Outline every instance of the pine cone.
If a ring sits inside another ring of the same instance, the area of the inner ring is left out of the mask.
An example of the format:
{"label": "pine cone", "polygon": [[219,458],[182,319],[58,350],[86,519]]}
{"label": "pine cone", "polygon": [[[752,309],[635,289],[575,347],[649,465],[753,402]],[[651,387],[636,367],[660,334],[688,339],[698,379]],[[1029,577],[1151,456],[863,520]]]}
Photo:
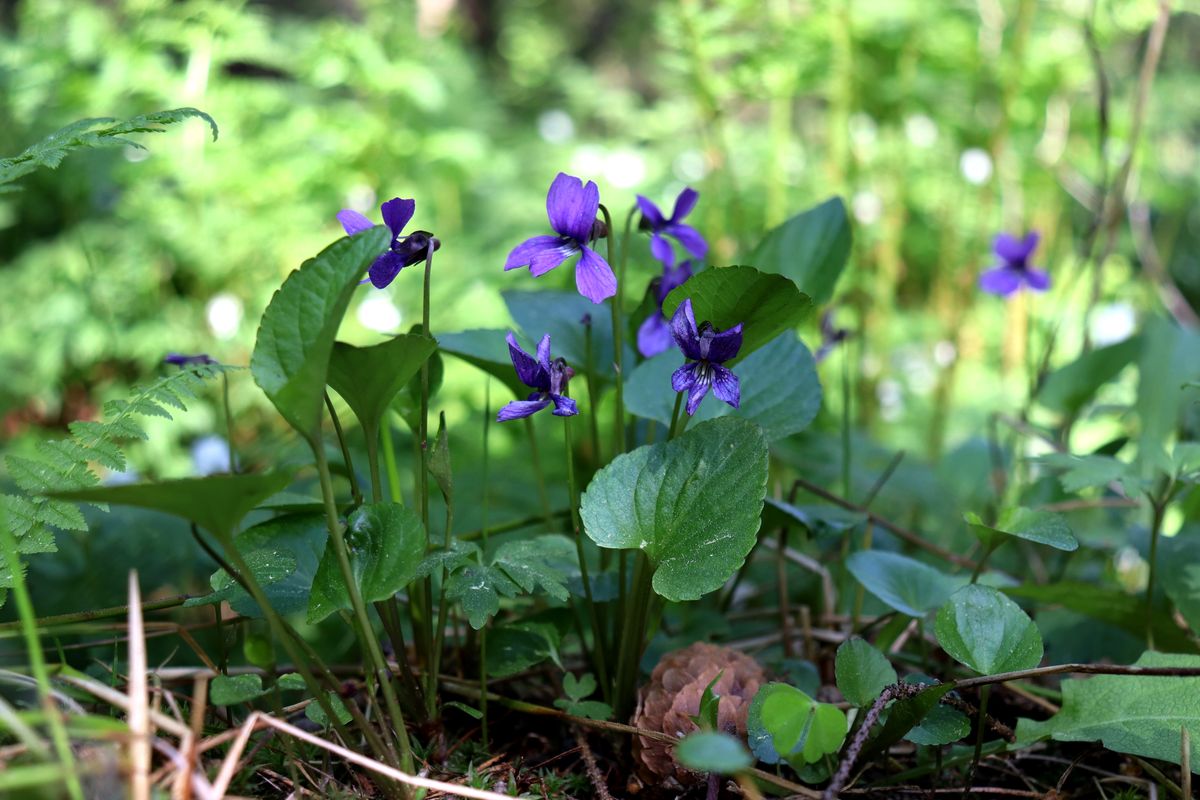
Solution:
{"label": "pine cone", "polygon": [[[754,659],[728,647],[699,642],[686,648],[665,654],[653,671],[650,682],[640,690],[637,708],[631,723],[637,727],[664,733],[675,738],[681,738],[697,729],[691,718],[698,715],[701,699],[706,687],[720,673],[713,691],[721,697],[718,707],[718,726],[722,730],[745,739],[749,705],[766,677],[763,670]],[[639,771],[648,784],[678,788],[698,784],[703,777],[676,764],[670,747],[665,743],[638,737],[634,741],[634,752],[639,764]]]}

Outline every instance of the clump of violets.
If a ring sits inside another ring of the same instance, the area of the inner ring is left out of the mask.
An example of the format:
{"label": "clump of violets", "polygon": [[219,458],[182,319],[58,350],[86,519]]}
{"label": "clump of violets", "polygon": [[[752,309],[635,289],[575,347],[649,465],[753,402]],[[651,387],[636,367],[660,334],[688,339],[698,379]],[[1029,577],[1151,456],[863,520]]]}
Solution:
{"label": "clump of violets", "polygon": [[[440,249],[440,241],[429,232],[419,230],[402,237],[403,231],[415,212],[415,200],[396,197],[382,204],[380,208],[384,223],[389,229],[392,235],[388,250],[378,256],[369,268],[368,277],[362,283],[369,282],[378,289],[386,288],[396,277],[402,269],[425,260],[430,252]],[[349,209],[343,209],[336,216],[349,236],[374,228],[374,224],[364,215]]]}
{"label": "clump of violets", "polygon": [[706,256],[708,248],[707,242],[697,230],[682,222],[694,208],[700,193],[687,186],[677,197],[671,217],[666,219],[657,205],[641,194],[635,198],[642,215],[640,227],[651,232],[650,248],[654,257],[668,267],[673,266],[675,262],[675,255],[673,247],[666,237],[671,237],[681,245],[696,259],[702,259]]}
{"label": "clump of violets", "polygon": [[670,324],[662,310],[663,304],[670,292],[687,281],[694,274],[691,260],[686,260],[675,266],[664,264],[662,275],[651,282],[650,290],[654,293],[658,308],[639,327],[637,335],[637,345],[639,353],[645,358],[650,358],[668,350],[672,344],[672,334]]}
{"label": "clump of violets", "polygon": [[531,275],[538,277],[552,270],[574,255],[580,255],[575,274],[578,292],[596,304],[616,294],[617,278],[607,261],[588,245],[602,226],[597,226],[599,195],[597,185],[590,180],[585,184],[577,177],[559,173],[549,189],[546,206],[549,220],[555,234],[534,236],[521,243],[510,252],[503,267],[506,271],[528,266]]}
{"label": "clump of violets", "polygon": [[509,402],[497,413],[497,420],[501,422],[524,418],[552,405],[554,415],[566,417],[578,414],[577,406],[574,400],[566,395],[568,380],[575,374],[562,358],[551,359],[549,334],[544,335],[537,348],[536,358],[525,352],[519,345],[513,333],[509,332],[506,337],[512,362],[518,377],[524,384],[534,389],[527,399]]}
{"label": "clump of violets", "polygon": [[693,416],[710,388],[715,396],[734,408],[740,406],[740,383],[736,375],[723,364],[737,356],[743,341],[743,323],[738,324],[724,331],[719,331],[707,321],[698,326],[695,319],[691,299],[687,298],[677,309],[671,321],[671,331],[678,348],[689,361],[672,374],[672,388],[677,392],[687,392],[686,412]]}
{"label": "clump of violets", "polygon": [[993,243],[993,253],[999,260],[999,264],[983,273],[980,277],[979,286],[985,292],[1004,297],[1008,297],[1022,288],[1027,288],[1036,292],[1044,292],[1050,287],[1050,278],[1046,272],[1031,265],[1029,261],[1039,242],[1039,234],[1035,231],[1029,233],[1020,240],[1008,234],[1002,233],[996,236]]}

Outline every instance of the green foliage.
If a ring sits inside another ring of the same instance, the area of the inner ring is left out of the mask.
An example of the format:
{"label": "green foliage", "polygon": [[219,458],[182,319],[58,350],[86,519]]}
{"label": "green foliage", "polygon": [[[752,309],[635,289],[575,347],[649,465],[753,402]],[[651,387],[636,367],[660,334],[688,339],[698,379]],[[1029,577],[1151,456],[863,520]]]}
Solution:
{"label": "green foliage", "polygon": [[860,707],[870,706],[884,689],[898,680],[895,670],[881,652],[863,639],[855,637],[847,640],[838,647],[835,665],[837,687],[852,705]]}
{"label": "green foliage", "polygon": [[[1069,679],[1062,682],[1063,702],[1061,711],[1047,721],[1020,719],[1017,728],[1018,742],[1025,743],[1048,737],[1060,741],[1100,741],[1111,750],[1179,764],[1181,760],[1181,730],[1185,727],[1190,731],[1200,729],[1200,677],[1166,677],[1102,675],[1083,679]],[[1173,655],[1148,651],[1134,665],[1142,667],[1200,667],[1200,657],[1193,655]],[[1200,771],[1200,739],[1192,737],[1191,762],[1193,771]]]}
{"label": "green foliage", "polygon": [[1086,352],[1074,361],[1061,367],[1048,375],[1038,391],[1036,398],[1039,404],[1060,414],[1067,415],[1078,414],[1093,399],[1100,388],[1117,377],[1138,355],[1141,344],[1139,337],[1132,337],[1127,340]]}
{"label": "green foliage", "polygon": [[817,702],[801,691],[783,683],[767,683],[760,688],[749,708],[747,723],[748,737],[756,756],[767,763],[786,761],[796,768],[815,762],[839,749],[847,733],[847,716],[834,705]]}
{"label": "green foliage", "polygon": [[[704,401],[693,418],[693,422],[729,415],[747,419],[761,426],[768,440],[772,441],[803,431],[814,420],[821,406],[822,390],[811,353],[793,333],[787,332],[754,352],[736,366],[741,388],[740,408],[736,409],[714,399]],[[671,373],[685,362],[677,350],[673,349],[640,363],[629,377],[625,390],[626,408],[637,415],[669,426],[674,406],[674,393],[663,389],[671,386]]]}
{"label": "green foliage", "polygon": [[699,424],[671,442],[644,446],[617,458],[597,473],[582,497],[580,513],[588,536],[600,547],[644,551],[654,566],[653,591],[673,602],[697,598],[722,586],[741,564],[755,542],[766,488],[768,450],[761,429],[743,420],[725,417]]}
{"label": "green foliage", "polygon": [[743,744],[735,737],[719,731],[699,731],[683,738],[676,747],[675,756],[682,765],[697,772],[731,775],[748,769],[753,766],[753,760]]}
{"label": "green foliage", "polygon": [[905,737],[933,713],[942,697],[953,689],[953,684],[946,683],[928,686],[914,695],[897,700],[889,706],[887,719],[881,730],[869,740],[863,751],[862,758],[868,760],[886,752],[890,747]]}
{"label": "green foliage", "polygon": [[[517,377],[510,358],[505,338],[507,332],[502,330],[469,330],[460,332],[439,335],[438,340],[440,351],[454,356],[486,372],[512,391],[513,395],[523,398],[528,395],[529,389]],[[551,343],[557,348],[557,341]]]}
{"label": "green foliage", "polygon": [[1076,550],[1079,544],[1063,516],[1054,513],[1023,508],[1014,508],[1006,511],[995,526],[985,525],[977,514],[970,512],[965,515],[965,519],[972,531],[988,549],[992,549],[1001,545],[1012,536],[1068,552]]}
{"label": "green foliage", "polygon": [[904,739],[919,745],[936,746],[950,744],[968,736],[971,731],[971,720],[963,713],[944,705],[935,705],[920,723],[906,733]]}
{"label": "green foliage", "polygon": [[973,584],[958,589],[938,612],[935,626],[938,642],[949,655],[976,672],[990,674],[1027,669],[1037,666],[1043,655],[1042,638],[1035,624],[1016,603],[994,588]]}
{"label": "green foliage", "polygon": [[[344,536],[352,573],[364,602],[378,602],[392,597],[415,579],[427,545],[428,538],[419,516],[407,507],[394,503],[377,503],[361,506],[349,515]],[[331,538],[327,544],[312,584],[307,615],[309,623],[319,622],[338,610],[351,608],[350,595],[338,563],[338,557]]]}
{"label": "green foliage", "polygon": [[[509,291],[501,292],[509,312],[529,342],[535,345],[545,333],[550,333],[552,356],[566,359],[569,365],[580,373],[589,369],[600,378],[612,379],[615,352],[609,301],[598,305],[581,296],[575,291]],[[626,342],[624,363],[631,363],[633,355]],[[504,362],[512,369],[505,345]],[[589,354],[587,330],[590,326],[591,345]],[[505,339],[501,336],[499,341],[502,345]],[[522,397],[528,390],[521,390]],[[585,318],[591,321],[584,325]]]}
{"label": "green foliage", "polygon": [[789,278],[819,305],[828,303],[850,256],[852,240],[852,234],[844,203],[840,197],[835,197],[794,216],[768,233],[749,256],[749,263],[763,271],[781,274]]}
{"label": "green foliage", "polygon": [[385,227],[378,226],[355,236],[341,238],[292,273],[275,294],[263,315],[251,362],[251,370],[255,379],[279,412],[300,434],[311,440],[316,437],[335,338],[343,316],[358,285],[358,281],[376,257],[387,248],[389,235]]}
{"label": "green foliage", "polygon": [[855,552],[846,562],[847,570],[873,595],[895,610],[913,617],[920,617],[940,607],[965,580],[950,576],[926,564],[896,553],[875,550]]}
{"label": "green foliage", "polygon": [[385,416],[394,398],[420,370],[422,365],[435,351],[437,343],[429,337],[419,334],[402,334],[368,347],[358,347],[342,342],[335,342],[329,360],[327,379],[329,385],[342,397],[355,413],[369,441],[375,441]]}
{"label": "green foliage", "polygon": [[586,700],[597,690],[597,682],[593,675],[587,672],[577,679],[574,674],[569,672],[563,674],[563,690],[566,698],[555,698],[554,706],[573,715],[592,719],[605,720],[611,719],[614,710],[608,704],[595,700]]}
{"label": "green foliage", "polygon": [[209,125],[215,142],[218,135],[217,123],[207,114],[195,108],[178,108],[141,115],[124,120],[107,117],[80,120],[64,127],[26,149],[15,157],[0,159],[0,192],[5,191],[6,185],[40,168],[56,169],[67,156],[77,150],[104,147],[129,147],[145,150],[142,144],[128,137],[132,134],[164,132],[165,127],[193,118],[201,119]]}
{"label": "green foliage", "polygon": [[[296,576],[304,588],[304,598],[307,599],[307,588],[311,583],[312,571],[305,575],[299,571],[297,559],[291,551],[267,546],[245,551],[243,556],[253,576],[259,582],[272,606],[281,611],[293,610],[291,601],[294,590],[289,592],[292,576]],[[226,602],[248,616],[261,618],[263,613],[236,580],[223,570],[219,570],[210,577],[211,593],[202,597],[190,598],[184,603],[185,607],[220,604]],[[238,548],[245,547],[249,543],[244,535],[238,538]]]}
{"label": "green foliage", "polygon": [[224,706],[237,705],[249,702],[265,694],[268,690],[263,687],[261,677],[256,674],[245,674],[236,676],[222,675],[216,675],[209,684],[209,698],[212,704],[218,706]]}
{"label": "green foliage", "polygon": [[740,362],[785,331],[794,328],[806,317],[812,306],[811,298],[799,291],[792,281],[778,274],[765,273],[748,266],[732,266],[721,268],[710,268],[695,275],[668,295],[663,304],[663,312],[669,320],[683,300],[691,298],[697,325],[707,321],[720,330],[726,330],[740,323],[744,324],[742,346],[734,363]]}

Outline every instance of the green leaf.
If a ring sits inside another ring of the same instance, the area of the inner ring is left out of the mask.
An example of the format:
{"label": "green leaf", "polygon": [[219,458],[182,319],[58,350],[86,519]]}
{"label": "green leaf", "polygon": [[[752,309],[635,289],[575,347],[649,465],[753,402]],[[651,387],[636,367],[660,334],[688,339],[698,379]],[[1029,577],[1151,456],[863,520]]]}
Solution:
{"label": "green leaf", "polygon": [[549,534],[530,539],[510,540],[498,547],[492,565],[501,569],[527,593],[532,593],[539,584],[552,597],[564,603],[570,598],[566,583],[571,572],[578,569],[578,557],[575,545],[565,535]]}
{"label": "green leaf", "polygon": [[783,501],[768,497],[764,510],[764,528],[769,529],[798,523],[814,534],[827,533],[839,534],[845,531],[866,523],[869,517],[867,513],[829,505],[792,505]]}
{"label": "green leaf", "polygon": [[[329,703],[333,710],[338,722],[344,725],[349,723],[352,717],[341,697],[334,692],[328,692],[327,695]],[[305,707],[305,716],[314,723],[324,728],[330,726],[330,721],[319,703],[314,701]]]}
{"label": "green leaf", "polygon": [[518,586],[514,583],[500,570],[494,567],[476,564],[469,564],[452,574],[447,580],[445,586],[447,599],[453,602],[460,602],[471,626],[476,630],[481,629],[490,617],[498,613],[500,596],[513,597],[518,594]]}
{"label": "green leaf", "polygon": [[278,677],[276,684],[282,691],[301,691],[306,689],[306,684],[302,676],[298,673],[287,673]]}
{"label": "green leaf", "polygon": [[531,390],[518,379],[511,361],[506,340],[507,330],[484,330],[478,329],[446,334],[438,334],[438,344],[441,352],[454,356],[484,371],[497,379],[515,395],[523,399]]}
{"label": "green leaf", "polygon": [[677,744],[674,755],[678,762],[687,768],[702,773],[714,773],[724,775],[732,775],[748,769],[753,766],[754,761],[744,745],[736,738],[726,733],[714,731],[700,731],[687,736]]}
{"label": "green leaf", "polygon": [[227,540],[244,517],[262,501],[286,487],[291,481],[291,474],[286,472],[257,474],[225,474],[141,484],[99,486],[57,493],[52,496],[89,503],[107,503],[139,507],[175,515],[196,523],[223,540]]}
{"label": "green leaf", "polygon": [[457,701],[450,701],[442,704],[444,708],[454,708],[461,711],[476,720],[482,719],[483,715],[482,711],[466,705]]}
{"label": "green leaf", "polygon": [[897,682],[897,674],[887,658],[877,649],[861,638],[855,637],[844,642],[837,650],[835,671],[837,687],[851,704],[860,707],[869,707],[886,687]]}
{"label": "green leaf", "polygon": [[219,706],[235,705],[248,702],[265,694],[267,690],[263,687],[261,677],[256,674],[246,674],[237,676],[217,675],[212,680],[209,688],[211,704]]}
{"label": "green leaf", "polygon": [[1195,408],[1200,399],[1200,388],[1186,385],[1200,379],[1200,333],[1182,327],[1165,317],[1152,317],[1145,323],[1138,363],[1139,376],[1136,407],[1139,422],[1137,444],[1139,460],[1151,463],[1165,458],[1164,447],[1180,427],[1181,419],[1186,411]]}
{"label": "green leaf", "polygon": [[715,692],[714,687],[723,674],[723,670],[718,672],[708,684],[702,694],[699,706],[699,714],[691,719],[701,730],[713,731],[718,730],[718,719],[721,696]]}
{"label": "green leaf", "polygon": [[938,704],[941,698],[953,688],[952,683],[930,685],[911,697],[906,697],[891,704],[888,711],[888,718],[880,732],[868,742],[861,755],[861,763],[867,763],[878,754],[885,752],[904,737],[927,717]]}
{"label": "green leaf", "polygon": [[[703,402],[692,423],[727,415],[741,417],[761,425],[769,441],[773,441],[807,429],[821,407],[822,391],[812,355],[793,332],[785,332],[741,361],[736,368],[741,387],[740,409],[735,409],[711,396]],[[630,374],[625,387],[626,409],[635,415],[669,425],[674,408],[675,394],[671,388],[671,375],[685,360],[673,349],[640,363]]]}
{"label": "green leaf", "polygon": [[[1045,585],[1027,584],[1003,588],[1004,593],[1011,597],[1031,600],[1048,605],[1057,605],[1091,618],[1117,627],[1141,639],[1146,637],[1146,617],[1143,597],[1126,594],[1121,590],[1096,584],[1073,581],[1062,581]],[[1150,621],[1156,649],[1178,653],[1197,653],[1197,648],[1185,630],[1176,625],[1169,608],[1157,601]]]}
{"label": "green leaf", "polygon": [[389,233],[385,227],[377,226],[354,236],[343,237],[291,273],[274,295],[262,317],[251,362],[252,375],[280,413],[297,431],[311,441],[317,436],[330,360],[339,326],[362,275],[377,256],[387,248]]}
{"label": "green leaf", "polygon": [[[1200,733],[1200,677],[1099,675],[1090,678],[1065,680],[1060,684],[1063,697],[1061,711],[1046,722],[1020,718],[1016,730],[1018,742],[1023,744],[1048,737],[1058,741],[1101,741],[1108,750],[1181,764],[1181,728]],[[1142,667],[1200,668],[1200,656],[1162,653],[1147,651],[1134,665]],[[1193,772],[1200,772],[1200,737],[1193,732],[1190,757]]]}
{"label": "green leaf", "polygon": [[381,343],[366,347],[358,347],[342,342],[335,342],[329,361],[327,378],[328,384],[341,396],[354,412],[369,441],[375,441],[384,418],[392,401],[436,350],[437,344],[432,338],[419,334],[401,334]]}
{"label": "green leaf", "polygon": [[487,676],[496,679],[505,678],[524,671],[550,658],[555,649],[540,630],[516,626],[501,625],[489,628],[487,637],[486,660]]}
{"label": "green leaf", "polygon": [[[353,574],[365,602],[377,602],[392,597],[416,578],[418,568],[424,556],[427,539],[421,520],[410,508],[394,503],[379,503],[361,506],[350,515],[344,537]],[[319,622],[337,610],[352,608],[332,540],[327,545],[314,580],[308,610],[308,622]]]}
{"label": "green leaf", "polygon": [[852,235],[844,203],[840,197],[833,197],[814,207],[794,216],[769,232],[751,254],[749,261],[764,271],[783,274],[811,296],[816,304],[823,305],[831,299],[837,282],[848,260],[851,251]]}
{"label": "green leaf", "polygon": [[1097,455],[1075,455],[1063,453],[1051,453],[1030,460],[1040,464],[1063,471],[1059,478],[1064,492],[1075,493],[1088,488],[1103,487],[1114,481],[1120,481],[1129,489],[1128,493],[1132,495],[1141,490],[1136,473],[1132,466],[1109,456]]}
{"label": "green leaf", "polygon": [[[591,362],[593,374],[603,379],[611,379],[614,374],[614,348],[609,301],[597,305],[574,291],[509,291],[501,293],[512,317],[529,341],[536,343],[548,332],[551,337],[552,356],[566,359],[570,366],[581,374],[589,367],[586,328],[582,321],[587,316],[591,321]],[[633,353],[627,346],[623,363],[632,364]],[[505,343],[502,335],[499,342]]]}
{"label": "green leaf", "polygon": [[977,514],[971,512],[963,516],[972,531],[984,545],[990,548],[998,546],[1011,536],[1069,552],[1076,550],[1079,544],[1065,518],[1058,514],[1046,511],[1038,511],[1025,508],[1014,508],[1005,512],[995,527],[985,525]]}
{"label": "green leaf", "polygon": [[1040,663],[1043,653],[1042,637],[1032,619],[1014,602],[994,588],[973,584],[958,589],[936,615],[935,630],[939,643],[947,653],[964,665],[981,674],[992,674],[1033,668]]}
{"label": "green leaf", "polygon": [[[276,605],[272,595],[277,595],[275,587],[286,581],[296,572],[297,562],[290,552],[269,547],[243,552],[243,557],[274,609]],[[213,592],[203,597],[191,598],[184,602],[185,607],[212,605],[228,601],[232,605],[237,602],[239,613],[259,618],[263,616],[259,608],[234,579],[223,570],[219,570],[209,578]]]}
{"label": "green leaf", "polygon": [[568,672],[563,674],[563,688],[567,698],[573,701],[579,701],[593,694],[597,688],[596,678],[590,673],[586,673],[578,678],[572,673]]}
{"label": "green leaf", "polygon": [[645,446],[618,457],[596,474],[582,498],[581,514],[588,536],[602,548],[643,550],[654,566],[653,589],[660,595],[674,602],[693,600],[719,588],[737,571],[756,541],[767,481],[768,451],[761,428],[743,420],[727,417],[700,424],[670,442]]}
{"label": "green leaf", "polygon": [[900,554],[876,550],[855,552],[846,561],[846,568],[870,593],[895,610],[913,617],[920,617],[940,607],[966,579],[950,576],[930,566]]}
{"label": "green leaf", "polygon": [[1084,353],[1076,360],[1049,374],[1037,392],[1036,399],[1039,404],[1052,411],[1065,416],[1077,414],[1093,398],[1100,387],[1117,377],[1137,356],[1141,346],[1140,337],[1133,337],[1124,341]]}
{"label": "green leaf", "polygon": [[742,347],[735,362],[741,361],[782,333],[795,327],[805,318],[812,306],[810,298],[798,290],[794,283],[781,275],[764,273],[746,265],[720,268],[710,268],[695,275],[668,295],[663,304],[663,312],[669,320],[684,299],[692,298],[694,315],[698,324],[707,321],[722,331],[744,322]]}
{"label": "green leaf", "polygon": [[416,577],[423,578],[434,574],[438,574],[443,570],[451,573],[464,565],[475,562],[481,558],[481,550],[474,542],[455,541],[449,547],[434,551],[425,556],[418,566]]}
{"label": "green leaf", "polygon": [[972,731],[969,717],[954,709],[943,705],[935,705],[919,725],[912,728],[903,738],[918,745],[935,746],[950,744],[967,736]]}
{"label": "green leaf", "polygon": [[428,470],[435,480],[443,496],[447,503],[452,503],[453,491],[453,476],[448,439],[445,422],[445,411],[439,413],[439,423],[437,435],[430,448],[428,459]]}
{"label": "green leaf", "polygon": [[760,688],[748,711],[747,724],[748,736],[755,753],[763,761],[773,764],[785,759],[795,768],[820,760],[824,755],[836,752],[841,746],[847,732],[847,719],[844,713],[834,705],[817,702],[800,690],[783,683],[768,683]]}

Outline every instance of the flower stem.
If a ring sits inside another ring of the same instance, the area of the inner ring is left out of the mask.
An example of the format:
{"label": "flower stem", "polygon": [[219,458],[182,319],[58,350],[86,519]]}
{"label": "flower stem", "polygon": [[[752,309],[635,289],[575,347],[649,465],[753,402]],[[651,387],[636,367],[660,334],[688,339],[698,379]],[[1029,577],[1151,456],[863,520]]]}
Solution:
{"label": "flower stem", "polygon": [[633,579],[631,602],[627,606],[618,654],[618,669],[613,700],[617,718],[623,719],[628,717],[632,709],[640,660],[645,639],[645,629],[649,615],[649,609],[651,600],[653,571],[644,552],[638,550]]}
{"label": "flower stem", "polygon": [[676,396],[667,438],[669,442],[676,434],[676,430],[682,406],[683,393],[679,392]]}
{"label": "flower stem", "polygon": [[372,672],[383,693],[400,750],[401,769],[411,773],[413,766],[413,758],[406,728],[392,682],[390,670],[384,658],[372,626],[351,565],[348,551],[337,515],[337,510],[328,463],[319,438],[312,442],[316,460],[326,514],[326,521],[338,563],[360,631],[360,640],[372,665]]}
{"label": "flower stem", "polygon": [[222,373],[222,384],[223,406],[225,418],[227,442],[229,450],[229,470],[232,475],[238,472],[238,463],[233,435],[234,431],[234,425],[230,401],[228,373]]}
{"label": "flower stem", "polygon": [[388,485],[391,502],[404,505],[403,493],[399,475],[399,471],[395,453],[391,424],[389,420],[385,418],[380,432],[382,440],[384,463],[388,478]]}
{"label": "flower stem", "polygon": [[598,465],[601,461],[602,455],[600,450],[599,415],[598,393],[596,388],[593,326],[590,320],[584,325],[585,349],[585,381],[590,409],[588,415],[589,419],[592,451],[592,462]]}
{"label": "flower stem", "polygon": [[341,451],[351,490],[354,505],[358,506],[363,504],[363,498],[342,426],[328,392],[324,392],[325,404],[330,416]]}
{"label": "flower stem", "polygon": [[[618,278],[617,291],[611,299],[614,370],[615,403],[614,412],[614,455],[624,453],[626,448],[625,435],[625,418],[623,394],[623,341],[622,298],[623,280]],[[607,230],[607,248],[610,267],[616,260],[616,246],[611,214],[602,203],[598,208],[603,215]]]}
{"label": "flower stem", "polygon": [[1157,568],[1157,551],[1168,500],[1165,498],[1153,500],[1149,550],[1148,557],[1148,573],[1145,600],[1145,629],[1149,649],[1154,649],[1153,620],[1153,598]]}
{"label": "flower stem", "polygon": [[[418,441],[419,463],[417,467],[419,475],[417,482],[418,501],[422,523],[427,536],[430,529],[428,478],[428,425],[430,381],[429,358],[422,362],[420,377],[421,385]],[[423,279],[422,310],[422,334],[430,338],[430,301],[432,262],[436,240],[430,242],[426,255]],[[428,645],[432,645],[434,620],[432,609],[432,576],[427,576],[418,582],[416,592],[422,598],[424,630],[424,640]],[[427,679],[427,703],[436,703],[436,671],[430,669]],[[435,660],[434,654],[427,649],[425,667],[430,668]]]}

